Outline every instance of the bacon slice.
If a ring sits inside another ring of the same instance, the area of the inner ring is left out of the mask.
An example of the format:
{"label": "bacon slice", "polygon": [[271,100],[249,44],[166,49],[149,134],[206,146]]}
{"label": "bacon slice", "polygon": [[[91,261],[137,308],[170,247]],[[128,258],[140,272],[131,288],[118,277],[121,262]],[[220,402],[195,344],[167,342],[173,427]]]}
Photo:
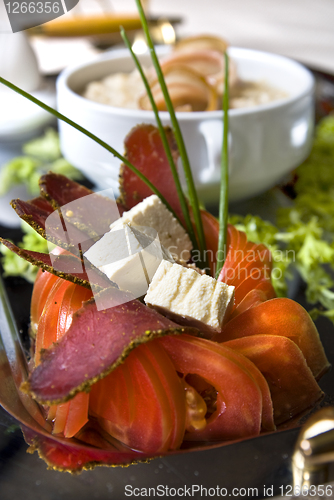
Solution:
{"label": "bacon slice", "polygon": [[[125,146],[126,156],[129,161],[148,178],[169,202],[171,206],[182,221],[183,217],[176,189],[175,184],[158,129],[152,125],[144,124],[134,128],[125,139]],[[120,199],[123,206],[130,209],[144,199],[152,194],[150,188],[133,173],[127,166],[123,165],[120,172],[120,187],[121,195]],[[166,130],[168,139],[172,152],[175,164],[179,156],[178,151],[172,131],[168,128]]]}
{"label": "bacon slice", "polygon": [[[85,287],[100,290],[112,286],[116,286],[97,269],[89,264],[90,263],[85,259],[85,268],[83,268],[81,260],[73,255],[53,255],[51,260],[50,254],[46,254],[32,251],[20,248],[10,241],[0,237],[0,242],[16,254],[30,263],[62,278]],[[88,275],[86,270],[90,271]]]}
{"label": "bacon slice", "polygon": [[114,288],[110,288],[96,295],[94,300],[86,302],[82,308],[75,313],[71,326],[64,337],[60,341],[42,354],[41,363],[34,369],[29,378],[22,386],[22,390],[31,394],[34,399],[43,404],[57,404],[68,400],[79,392],[88,390],[90,386],[108,374],[122,362],[132,349],[138,345],[155,337],[171,334],[189,333],[198,334],[198,330],[191,328],[183,328],[134,299],[132,295]]}

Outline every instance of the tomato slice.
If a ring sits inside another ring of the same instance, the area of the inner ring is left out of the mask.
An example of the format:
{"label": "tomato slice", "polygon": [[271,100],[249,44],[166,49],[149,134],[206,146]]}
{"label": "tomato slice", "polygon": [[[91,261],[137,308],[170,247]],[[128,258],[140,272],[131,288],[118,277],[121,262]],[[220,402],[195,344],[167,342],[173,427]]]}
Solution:
{"label": "tomato slice", "polygon": [[53,434],[61,434],[68,438],[72,437],[79,432],[79,430],[88,422],[88,417],[89,395],[85,393],[79,393],[71,401],[58,405],[53,405],[51,408],[51,412],[48,413],[48,420],[52,415],[52,420],[54,420]]}
{"label": "tomato slice", "polygon": [[[41,350],[47,348],[54,342],[60,339],[66,332],[71,324],[74,312],[79,309],[84,301],[89,300],[92,296],[92,292],[84,287],[71,283],[46,272],[38,276],[34,288],[32,315],[35,319],[40,315],[36,334],[35,353],[35,365],[39,364]],[[61,405],[54,405],[49,408],[48,413],[48,419],[53,421],[53,434],[61,434],[67,437],[73,437],[82,427],[88,420],[88,407],[89,395],[85,393],[80,393],[70,401]],[[40,308],[44,301],[44,306],[43,310],[40,314]],[[38,303],[38,295],[41,299]]]}
{"label": "tomato slice", "polygon": [[291,299],[283,298],[274,298],[249,309],[231,320],[223,327],[221,332],[214,337],[214,341],[222,342],[243,337],[260,334],[277,335],[289,338],[296,343],[302,352],[308,365],[316,379],[320,378],[328,369],[330,366],[327,359],[316,328],[308,313],[301,305]]}
{"label": "tomato slice", "polygon": [[219,226],[219,222],[213,215],[206,211],[202,210],[201,215],[206,243],[207,251],[208,262],[210,266],[211,274],[213,276],[215,276],[216,263],[218,247]]}
{"label": "tomato slice", "polygon": [[89,406],[91,414],[97,418],[102,428],[115,438],[132,448],[146,452],[158,453],[179,448],[183,439],[185,428],[185,393],[181,380],[178,376],[171,360],[161,345],[156,340],[139,346],[126,358],[125,362],[104,378],[92,386]]}
{"label": "tomato slice", "polygon": [[[30,319],[31,333],[32,337],[36,335],[39,321],[41,316],[46,302],[53,286],[59,278],[56,276],[40,268],[37,273],[37,275],[34,284],[31,301]],[[59,247],[53,248],[52,254],[55,255],[68,254],[69,252]],[[37,206],[42,205],[47,202],[43,199],[36,198],[38,199],[33,200]]]}
{"label": "tomato slice", "polygon": [[[82,307],[82,303],[88,300],[93,296],[90,290],[57,277],[46,299],[42,314],[41,314],[37,330],[35,352],[35,364],[38,365],[40,361],[40,353],[42,349],[46,349],[54,342],[60,339],[66,332],[70,326],[72,321],[72,317],[75,311]],[[46,285],[49,287],[54,280],[46,280]]]}
{"label": "tomato slice", "polygon": [[[227,253],[224,265],[218,278],[218,281],[222,281],[231,286],[236,286],[234,308],[237,308],[248,293],[255,289],[265,289],[265,294],[262,299],[267,300],[276,296],[275,292],[271,284],[271,280],[270,276],[272,267],[272,262],[271,253],[265,245],[260,244],[256,244],[247,240],[246,233],[238,230],[233,226],[229,224],[227,234]],[[212,276],[215,276],[216,263],[218,248],[219,224],[218,220],[208,212],[204,211],[201,212],[207,247],[207,252]],[[258,300],[248,300],[249,307],[253,307],[253,304],[259,304]]]}
{"label": "tomato slice", "polygon": [[57,280],[57,276],[50,273],[39,268],[34,285],[31,301],[31,324],[30,322],[32,336],[36,335],[39,322],[46,301],[51,290],[53,286]]}
{"label": "tomato slice", "polygon": [[[268,249],[263,250],[259,245],[252,244],[246,246],[244,257],[240,262],[234,262],[232,267],[227,270],[226,283],[237,288],[247,277],[251,275],[254,270],[256,270],[258,278],[265,277],[270,281],[271,267],[271,263],[268,264],[267,253],[268,253]],[[219,281],[224,281],[223,277],[219,276]],[[243,250],[239,251],[243,253]],[[224,271],[223,267],[222,274]]]}
{"label": "tomato slice", "polygon": [[[258,435],[261,428],[263,402],[261,390],[244,362],[245,358],[221,345],[215,344],[208,340],[196,338],[186,335],[166,336],[158,340],[163,346],[171,358],[177,371],[187,380],[187,376],[192,375],[189,382],[192,386],[195,376],[211,387],[211,394],[216,394],[216,401],[211,401],[213,410],[207,418],[206,427],[202,429],[194,430],[185,434],[185,440],[198,441],[208,441],[236,439]],[[197,389],[201,391],[199,384]]]}
{"label": "tomato slice", "polygon": [[235,317],[249,309],[266,301],[276,297],[275,291],[272,285],[267,281],[263,281],[258,284],[255,288],[249,291],[234,309],[229,317],[229,321]]}
{"label": "tomato slice", "polygon": [[242,354],[251,360],[259,369],[265,377],[269,385],[273,402],[274,410],[275,423],[279,424],[286,421],[315,404],[322,397],[322,392],[314,378],[311,371],[307,365],[304,357],[301,351],[294,342],[287,338],[274,335],[252,335],[254,336],[240,338],[226,342],[223,345],[231,348]]}

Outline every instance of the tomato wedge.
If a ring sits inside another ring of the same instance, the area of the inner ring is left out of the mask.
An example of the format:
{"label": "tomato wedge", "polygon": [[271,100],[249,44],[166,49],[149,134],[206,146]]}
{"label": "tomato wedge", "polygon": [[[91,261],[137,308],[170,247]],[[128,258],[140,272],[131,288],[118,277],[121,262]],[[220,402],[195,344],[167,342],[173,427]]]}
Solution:
{"label": "tomato wedge", "polygon": [[[265,387],[268,395],[268,388],[265,382],[260,389],[254,375],[256,370],[259,379],[264,380],[254,365],[252,370],[249,369],[249,364],[245,357],[221,345],[216,344],[208,340],[196,338],[186,335],[174,336],[176,337],[167,336],[158,340],[163,346],[171,358],[177,371],[199,392],[203,393],[208,402],[208,409],[212,409],[207,416],[205,429],[195,429],[185,434],[185,440],[196,441],[210,441],[236,439],[259,435],[261,428],[263,409],[263,398],[261,388]],[[274,429],[271,406],[271,424],[268,424],[270,428]],[[265,404],[271,405],[270,395]],[[270,419],[266,409],[266,418]],[[205,386],[205,394],[201,389]]]}
{"label": "tomato wedge", "polygon": [[[83,302],[89,300],[92,296],[92,292],[84,287],[69,282],[57,277],[55,280],[47,277],[45,281],[45,286],[43,290],[42,303],[45,296],[44,289],[48,287],[53,283],[53,285],[47,296],[41,316],[38,325],[36,338],[35,355],[35,364],[38,365],[40,360],[40,355],[41,349],[45,349],[58,340],[64,335],[70,326],[74,312],[81,307]],[[41,280],[45,277],[42,275]]]}
{"label": "tomato wedge", "polygon": [[254,336],[240,338],[226,342],[223,345],[231,348],[242,354],[251,360],[259,369],[265,377],[269,385],[273,402],[275,421],[276,425],[282,423],[305,410],[315,404],[322,397],[322,392],[306,363],[305,359],[301,351],[293,341],[288,338],[274,335],[252,335]]}
{"label": "tomato wedge", "polygon": [[46,271],[39,269],[37,273],[36,279],[34,285],[31,301],[31,316],[30,314],[31,322],[31,335],[34,336],[36,335],[39,322],[41,316],[44,308],[45,303],[51,290],[53,286],[57,280],[56,276]]}
{"label": "tomato wedge", "polygon": [[[30,318],[31,336],[35,337],[37,332],[38,324],[50,292],[53,286],[58,279],[56,276],[40,268],[37,273],[34,285],[31,299]],[[68,252],[60,247],[53,248],[52,254],[55,255],[68,254]],[[39,199],[32,200],[43,205],[47,201],[38,198]]]}
{"label": "tomato wedge", "polygon": [[[271,276],[272,262],[271,253],[265,245],[249,242],[245,232],[238,230],[229,223],[227,235],[227,254],[223,268],[217,280],[221,281],[231,286],[235,286],[235,298],[234,309],[236,309],[246,296],[254,289],[260,289],[265,293],[261,295],[260,302],[276,297],[274,289],[271,283]],[[215,276],[216,263],[218,248],[219,224],[218,220],[208,212],[202,210],[201,214],[207,247],[207,253],[212,276]],[[240,308],[243,310],[259,303],[259,296],[249,296],[247,302],[248,306]]]}
{"label": "tomato wedge", "polygon": [[230,321],[235,317],[249,309],[264,302],[268,300],[276,297],[276,295],[273,286],[268,282],[260,282],[256,287],[249,291],[234,309],[229,318]]}
{"label": "tomato wedge", "polygon": [[89,406],[91,414],[96,417],[102,428],[115,438],[134,449],[146,452],[157,453],[179,448],[183,440],[185,429],[186,406],[184,388],[169,357],[161,345],[156,340],[138,347],[126,358],[125,362],[104,378],[92,386]]}
{"label": "tomato wedge", "polygon": [[286,337],[295,342],[302,352],[308,365],[317,380],[329,369],[329,364],[327,359],[316,328],[308,313],[301,305],[291,299],[283,298],[275,298],[266,301],[247,310],[230,321],[224,326],[221,332],[214,337],[214,341],[222,342],[243,337],[260,334],[275,335]]}
{"label": "tomato wedge", "polygon": [[[70,326],[74,312],[79,309],[84,301],[89,300],[92,296],[92,292],[84,287],[69,282],[55,276],[45,271],[37,277],[37,283],[35,284],[31,309],[31,316],[36,319],[39,314],[39,320],[36,333],[35,356],[35,365],[39,364],[41,350],[47,348],[54,342],[60,339],[66,332]],[[48,419],[54,421],[53,434],[61,434],[67,437],[73,437],[83,426],[88,420],[88,405],[89,395],[85,393],[80,393],[69,402],[59,405],[54,405],[49,408],[48,413]],[[40,314],[40,308],[44,302],[43,310]],[[40,297],[39,303],[37,298]]]}

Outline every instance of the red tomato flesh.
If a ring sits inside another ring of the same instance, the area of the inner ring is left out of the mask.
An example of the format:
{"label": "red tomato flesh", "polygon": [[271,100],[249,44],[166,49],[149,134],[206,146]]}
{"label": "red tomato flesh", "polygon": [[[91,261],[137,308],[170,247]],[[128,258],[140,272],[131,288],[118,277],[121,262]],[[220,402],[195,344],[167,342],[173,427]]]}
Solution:
{"label": "red tomato flesh", "polygon": [[155,340],[138,347],[126,358],[125,362],[104,378],[93,385],[90,395],[90,411],[97,419],[103,429],[118,440],[132,448],[142,451],[156,453],[164,452],[170,449],[178,449],[182,443],[185,429],[185,392],[183,386],[169,357],[163,348]]}
{"label": "red tomato flesh", "polygon": [[[167,336],[159,340],[171,358],[177,371],[185,377],[189,374],[196,374],[217,390],[216,410],[208,417],[206,427],[202,430],[196,430],[186,434],[185,439],[195,441],[208,441],[236,439],[258,435],[261,429],[262,411],[262,394],[258,385],[243,363],[244,357],[238,355],[230,350],[204,339],[196,338],[187,335]],[[239,363],[235,362],[238,357]]]}
{"label": "red tomato flesh", "polygon": [[274,408],[275,423],[279,424],[286,421],[305,410],[316,403],[322,397],[322,392],[311,372],[301,351],[294,342],[287,338],[274,335],[254,335],[225,342],[223,345],[228,347],[242,354],[251,360],[259,369],[265,377],[269,385]]}
{"label": "red tomato flesh", "polygon": [[224,326],[221,332],[214,337],[214,341],[223,342],[238,338],[260,334],[275,335],[286,337],[295,342],[302,352],[308,365],[317,380],[329,369],[329,364],[327,359],[316,328],[308,313],[301,305],[291,299],[283,298],[276,298],[264,302],[247,310],[230,321]]}
{"label": "red tomato flesh", "polygon": [[[35,285],[31,308],[31,316],[35,318],[39,316],[39,320],[36,334],[35,355],[35,365],[39,364],[41,360],[41,353],[43,349],[47,349],[52,343],[58,341],[66,332],[71,324],[73,315],[78,309],[82,307],[82,303],[92,297],[92,292],[85,288],[56,277],[49,273],[45,272],[37,276],[37,284]],[[53,433],[63,435],[66,437],[73,437],[85,424],[88,420],[88,407],[89,395],[85,393],[80,393],[74,397],[71,401],[60,405],[53,405],[49,408],[48,415],[48,419],[53,421]],[[39,311],[44,302],[44,306],[42,312]]]}

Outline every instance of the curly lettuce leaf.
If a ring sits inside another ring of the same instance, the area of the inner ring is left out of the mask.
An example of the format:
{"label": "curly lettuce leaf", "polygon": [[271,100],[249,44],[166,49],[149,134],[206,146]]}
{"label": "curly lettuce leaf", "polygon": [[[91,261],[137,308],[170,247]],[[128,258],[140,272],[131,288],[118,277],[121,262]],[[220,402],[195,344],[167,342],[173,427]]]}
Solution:
{"label": "curly lettuce leaf", "polygon": [[[273,253],[275,265],[282,272],[281,276],[273,274],[273,284],[278,295],[284,295],[287,290],[287,284],[292,274],[297,272],[306,285],[306,298],[309,303],[316,306],[311,312],[313,319],[321,315],[326,317],[334,323],[334,115],[330,115],[322,120],[317,128],[312,150],[307,160],[296,169],[297,180],[295,186],[296,196],[291,206],[278,209],[276,226],[259,218],[249,215],[245,217],[232,217],[231,222],[237,224],[238,228],[244,230],[251,241],[267,244]],[[274,257],[282,251],[282,258],[277,262]]]}
{"label": "curly lettuce leaf", "polygon": [[29,157],[17,157],[12,160],[3,166],[0,175],[0,196],[2,196],[8,192],[13,186],[21,184],[27,184],[29,191],[33,194],[38,194],[38,177],[37,169],[41,163],[37,160]]}
{"label": "curly lettuce leaf", "polygon": [[50,128],[45,131],[43,136],[32,140],[28,142],[23,146],[22,150],[25,155],[34,157],[46,162],[51,162],[56,160],[61,157],[61,153],[59,139],[57,132],[54,129]]}
{"label": "curly lettuce leaf", "polygon": [[[24,278],[29,282],[34,283],[38,269],[37,267],[32,265],[28,262],[17,255],[0,243],[0,252],[2,255],[1,261],[3,268],[5,277],[12,276],[19,276]],[[19,247],[44,253],[48,253],[50,244],[36,232],[26,223],[22,220],[21,226],[24,234],[22,240],[19,244]]]}
{"label": "curly lettuce leaf", "polygon": [[25,185],[29,193],[34,196],[38,195],[39,191],[38,181],[41,175],[50,170],[65,175],[70,178],[76,180],[82,179],[82,174],[67,161],[61,157],[61,153],[58,134],[54,129],[48,129],[42,137],[30,141],[24,145],[22,149],[24,156],[20,156],[13,159],[3,166],[0,173],[0,196],[4,195],[13,187],[17,185]]}

